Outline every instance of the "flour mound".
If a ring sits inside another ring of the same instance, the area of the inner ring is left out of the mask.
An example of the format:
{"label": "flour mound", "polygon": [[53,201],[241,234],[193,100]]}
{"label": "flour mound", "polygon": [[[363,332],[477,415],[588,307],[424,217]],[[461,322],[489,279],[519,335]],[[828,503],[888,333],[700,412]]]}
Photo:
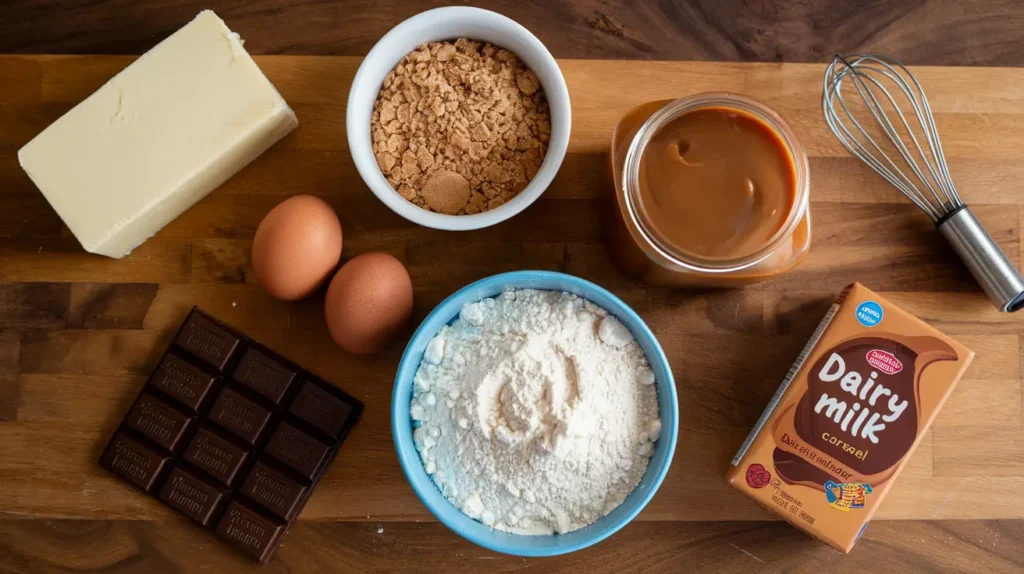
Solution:
{"label": "flour mound", "polygon": [[413,436],[425,469],[446,498],[470,517],[503,531],[539,535],[570,532],[587,526],[619,506],[641,480],[661,429],[654,378],[644,355],[628,330],[601,308],[572,294],[551,291],[517,290],[464,306],[457,321],[441,330],[429,346],[415,377],[411,414],[418,425]]}

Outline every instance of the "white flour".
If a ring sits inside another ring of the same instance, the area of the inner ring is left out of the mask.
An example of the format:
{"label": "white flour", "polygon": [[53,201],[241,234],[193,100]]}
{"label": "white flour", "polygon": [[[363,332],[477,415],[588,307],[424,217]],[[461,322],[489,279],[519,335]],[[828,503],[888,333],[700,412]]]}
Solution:
{"label": "white flour", "polygon": [[464,306],[456,323],[443,329],[428,346],[415,377],[411,416],[422,425],[413,434],[425,468],[448,500],[467,515],[497,529],[526,534],[564,533],[585,527],[618,506],[641,480],[661,429],[654,378],[643,353],[627,329],[604,310],[571,294],[549,291],[519,290]]}

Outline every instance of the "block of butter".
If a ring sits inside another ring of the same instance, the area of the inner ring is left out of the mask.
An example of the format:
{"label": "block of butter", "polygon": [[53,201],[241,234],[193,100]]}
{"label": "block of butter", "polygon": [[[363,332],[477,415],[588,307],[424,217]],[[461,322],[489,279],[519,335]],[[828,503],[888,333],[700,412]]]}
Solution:
{"label": "block of butter", "polygon": [[297,126],[297,119],[291,109],[244,49],[240,40],[213,11],[202,11],[195,19],[154,47],[30,141],[18,152],[21,165],[86,251],[116,258],[124,256],[241,169]]}

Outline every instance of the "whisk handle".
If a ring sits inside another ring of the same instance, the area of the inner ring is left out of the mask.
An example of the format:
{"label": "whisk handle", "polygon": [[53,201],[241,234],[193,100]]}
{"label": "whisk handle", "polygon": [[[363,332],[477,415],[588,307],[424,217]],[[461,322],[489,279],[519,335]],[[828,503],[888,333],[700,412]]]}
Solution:
{"label": "whisk handle", "polygon": [[1024,278],[968,208],[965,206],[939,221],[938,228],[957,253],[993,303],[1003,312],[1014,312],[1024,308]]}

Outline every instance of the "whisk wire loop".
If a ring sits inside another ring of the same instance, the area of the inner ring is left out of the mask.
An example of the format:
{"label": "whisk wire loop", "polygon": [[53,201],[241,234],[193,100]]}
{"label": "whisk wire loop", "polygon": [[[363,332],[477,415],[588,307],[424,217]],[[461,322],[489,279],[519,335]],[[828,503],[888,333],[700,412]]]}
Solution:
{"label": "whisk wire loop", "polygon": [[[859,93],[866,103],[869,96],[871,101],[868,107],[889,138],[920,182],[926,187],[937,203],[943,203],[931,182],[924,174],[905,144],[872,90],[864,83],[865,79],[875,85],[888,100],[893,109],[898,116],[918,155],[936,182],[940,180],[907,119],[893,96],[878,79],[872,76],[855,73],[853,77]],[[865,65],[865,68],[876,71],[896,83],[910,99],[916,117],[920,125],[926,126],[925,119],[922,115],[918,101],[906,82],[888,66],[883,70]],[[931,150],[935,150],[930,130],[924,129]]]}
{"label": "whisk wire loop", "polygon": [[[842,83],[828,81],[834,76],[833,69],[838,60],[834,60],[826,75],[823,103],[826,121],[834,133],[847,150],[865,162],[916,204],[934,220],[936,216],[933,209],[910,183],[908,179],[894,162],[883,152],[878,144],[850,111],[842,98],[835,96]],[[875,150],[876,154],[871,153],[864,144],[846,125],[834,106],[836,100],[843,109],[850,123]],[[845,74],[852,68],[848,68],[838,73]]]}
{"label": "whisk wire loop", "polygon": [[[950,176],[932,113],[922,86],[899,62],[883,56],[864,54],[847,57],[836,56],[827,69],[823,89],[823,111],[829,126],[847,150],[864,161],[899,190],[936,222],[952,211],[963,205]],[[898,157],[886,152],[882,145],[859,120],[844,98],[843,85],[851,82],[859,98]],[[900,104],[900,99],[908,103],[923,139],[923,144]]]}
{"label": "whisk wire loop", "polygon": [[[842,83],[837,83],[835,89],[840,104],[848,119],[878,155],[873,154],[861,143],[859,139],[846,128],[841,116],[836,115],[836,120],[850,139],[856,143],[859,151],[871,159],[867,162],[877,169],[881,165],[883,176],[931,216],[934,220],[939,217],[932,206],[907,176],[857,119],[840,95]],[[919,169],[910,160],[906,148],[899,139],[895,129],[881,108],[881,104],[867,85],[866,81],[878,82],[869,76],[865,77],[855,74],[850,74],[854,86],[872,116],[883,130],[886,136],[897,148],[904,159],[919,178],[923,179]],[[884,93],[892,100],[887,91],[883,89]],[[906,124],[901,112],[897,109],[900,116]]]}

